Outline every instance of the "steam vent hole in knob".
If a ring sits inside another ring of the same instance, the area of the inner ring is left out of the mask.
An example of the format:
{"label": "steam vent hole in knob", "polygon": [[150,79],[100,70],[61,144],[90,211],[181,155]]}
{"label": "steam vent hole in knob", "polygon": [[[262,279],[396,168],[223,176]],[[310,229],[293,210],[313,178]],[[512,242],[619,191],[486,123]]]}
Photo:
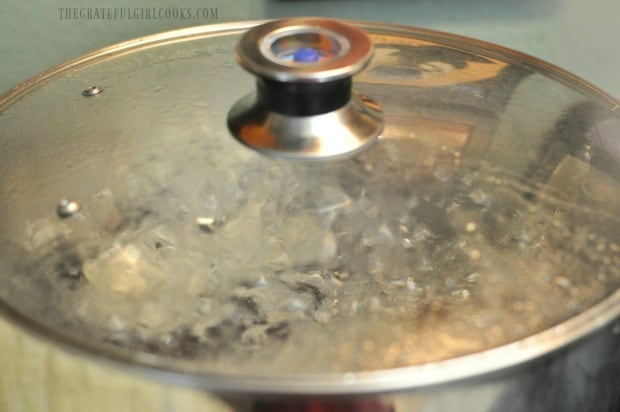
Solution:
{"label": "steam vent hole in knob", "polygon": [[252,28],[243,35],[237,46],[237,59],[240,65],[256,77],[256,91],[238,101],[228,112],[228,126],[232,135],[243,144],[264,154],[295,159],[321,160],[352,155],[376,142],[383,129],[383,116],[380,106],[368,97],[354,93],[352,77],[367,66],[372,56],[373,46],[369,36],[356,27],[334,20],[319,18],[293,18],[269,22]]}

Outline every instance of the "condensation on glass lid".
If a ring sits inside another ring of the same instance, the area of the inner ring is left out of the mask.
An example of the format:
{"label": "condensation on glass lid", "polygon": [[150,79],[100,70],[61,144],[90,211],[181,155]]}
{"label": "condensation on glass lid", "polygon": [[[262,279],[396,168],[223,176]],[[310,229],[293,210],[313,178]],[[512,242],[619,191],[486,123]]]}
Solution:
{"label": "condensation on glass lid", "polygon": [[[188,189],[198,165],[174,161],[183,152],[168,146],[165,156],[149,156],[149,162],[137,162],[114,179],[106,189],[81,202],[81,212],[69,218],[43,218],[29,222],[20,242],[36,259],[17,265],[11,292],[32,296],[49,321],[112,346],[204,363],[207,369],[264,370],[287,373],[322,372],[380,369],[432,362],[483,350],[523,338],[565,320],[609,294],[620,282],[618,218],[576,208],[553,193],[564,184],[562,167],[573,170],[575,164],[560,166],[548,187],[530,187],[490,166],[479,169],[461,168],[455,147],[432,147],[416,153],[433,154],[434,164],[398,154],[416,148],[416,143],[394,138],[352,160],[320,165],[297,164],[258,157],[238,162],[230,155],[224,168],[210,170],[207,178]],[[406,168],[411,172],[395,182],[391,168]],[[152,179],[155,170],[166,171],[159,183]]]}

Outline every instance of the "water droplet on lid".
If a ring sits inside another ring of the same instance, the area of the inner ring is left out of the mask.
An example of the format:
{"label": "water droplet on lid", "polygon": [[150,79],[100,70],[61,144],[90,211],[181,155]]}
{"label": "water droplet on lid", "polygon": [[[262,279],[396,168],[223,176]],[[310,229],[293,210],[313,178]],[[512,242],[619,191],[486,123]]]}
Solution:
{"label": "water droplet on lid", "polygon": [[61,199],[57,207],[57,213],[59,217],[63,218],[67,218],[73,216],[78,213],[80,209],[80,205],[76,201],[65,199]]}
{"label": "water droplet on lid", "polygon": [[90,86],[84,90],[83,89],[82,95],[86,97],[91,97],[100,94],[103,90],[104,89],[100,86],[96,85],[97,86]]}
{"label": "water droplet on lid", "polygon": [[212,217],[197,217],[196,219],[196,223],[201,230],[207,232],[211,232],[215,229],[216,225],[216,220]]}

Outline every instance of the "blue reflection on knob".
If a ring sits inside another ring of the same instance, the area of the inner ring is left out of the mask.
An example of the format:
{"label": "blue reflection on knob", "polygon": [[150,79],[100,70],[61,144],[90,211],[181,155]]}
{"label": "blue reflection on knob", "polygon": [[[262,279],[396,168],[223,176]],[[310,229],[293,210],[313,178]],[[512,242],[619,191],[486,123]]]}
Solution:
{"label": "blue reflection on knob", "polygon": [[295,62],[304,62],[302,63],[316,62],[319,60],[320,56],[317,50],[310,48],[299,48],[294,54],[293,58]]}

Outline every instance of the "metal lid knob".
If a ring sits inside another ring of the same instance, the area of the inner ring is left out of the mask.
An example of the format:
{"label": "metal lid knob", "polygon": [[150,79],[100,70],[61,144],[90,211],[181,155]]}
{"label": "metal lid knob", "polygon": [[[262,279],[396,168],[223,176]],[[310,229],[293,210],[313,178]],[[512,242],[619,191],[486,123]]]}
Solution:
{"label": "metal lid knob", "polygon": [[[285,82],[325,82],[350,77],[363,69],[370,61],[373,51],[373,45],[368,35],[361,30],[348,24],[333,20],[321,18],[292,18],[274,21],[258,26],[246,32],[237,45],[237,55],[240,65],[257,76]],[[319,57],[307,61],[298,57],[311,54]]]}
{"label": "metal lid knob", "polygon": [[247,31],[237,45],[237,58],[240,65],[257,77],[257,90],[239,101],[229,110],[228,123],[230,131],[238,140],[252,148],[270,155],[293,158],[315,160],[346,156],[357,152],[375,142],[383,129],[383,119],[380,107],[370,99],[352,92],[352,76],[366,67],[372,57],[373,47],[370,39],[363,31],[342,22],[319,18],[295,18],[269,22]]}

